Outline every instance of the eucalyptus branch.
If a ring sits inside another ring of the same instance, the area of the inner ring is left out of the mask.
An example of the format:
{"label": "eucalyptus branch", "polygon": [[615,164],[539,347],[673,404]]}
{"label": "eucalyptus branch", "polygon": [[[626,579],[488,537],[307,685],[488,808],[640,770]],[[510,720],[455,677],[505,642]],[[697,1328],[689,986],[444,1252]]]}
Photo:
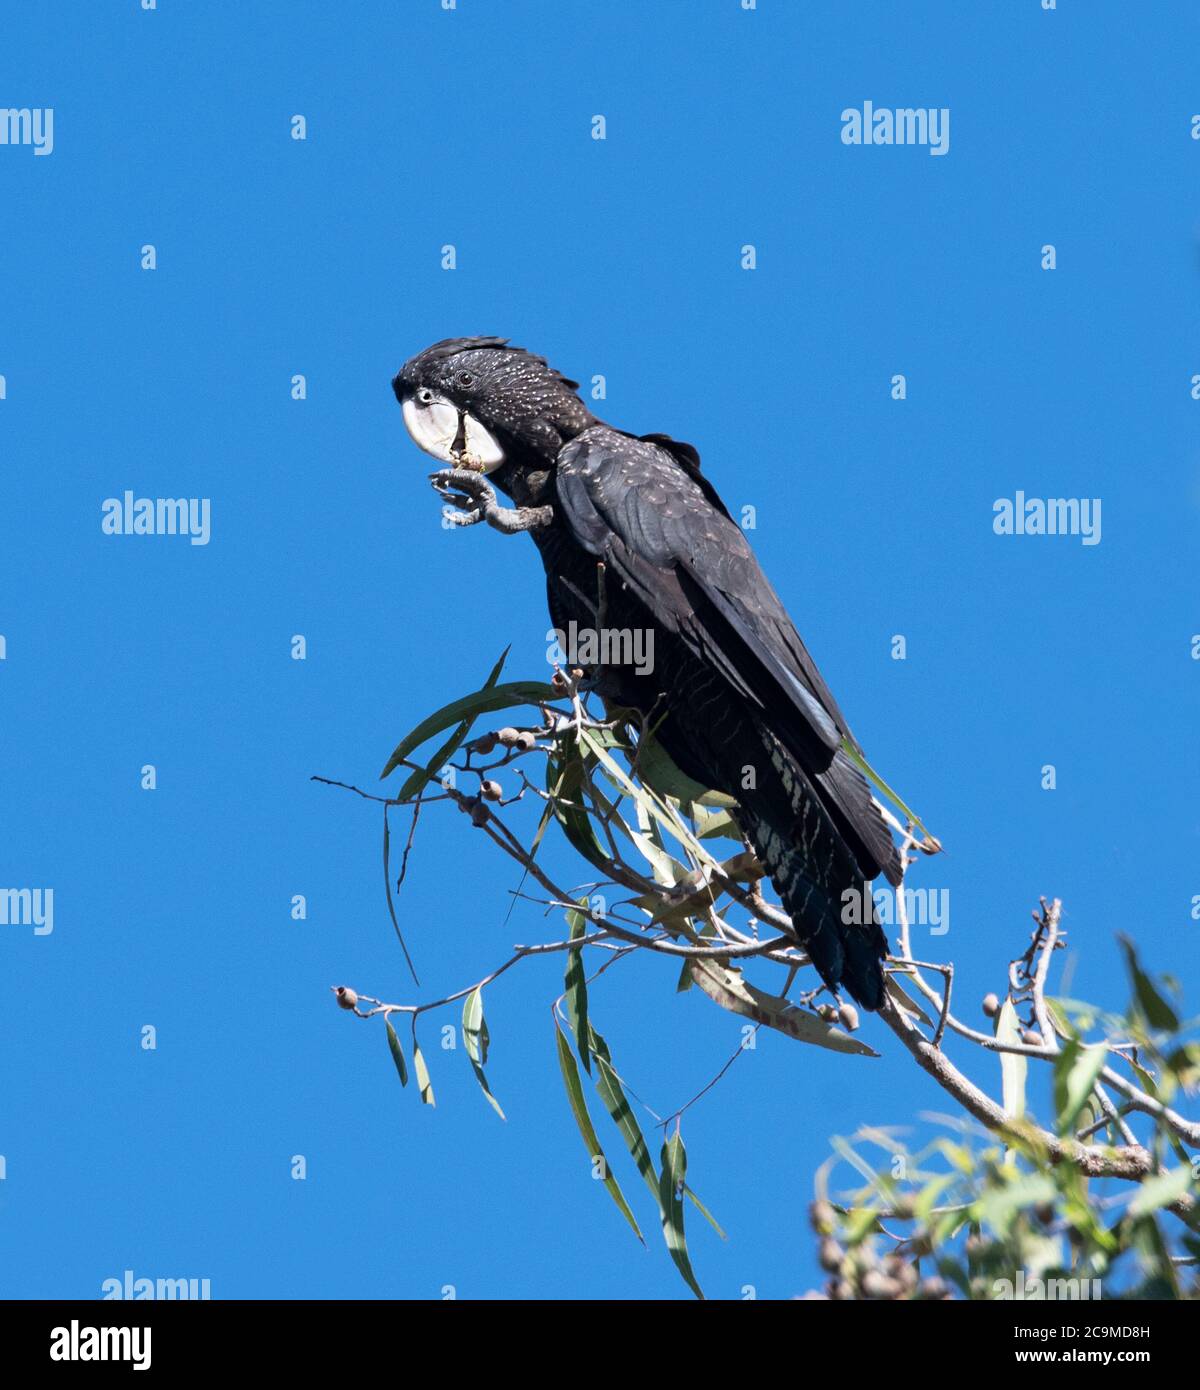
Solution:
{"label": "eucalyptus branch", "polygon": [[[465,999],[490,985],[519,962],[534,956],[599,949],[612,954],[599,973],[620,958],[639,951],[690,962],[707,994],[722,1006],[788,1032],[776,1015],[756,1016],[752,1002],[756,997],[833,1022],[839,1011],[813,1002],[817,989],[793,1006],[785,1002],[795,971],[808,963],[787,912],[762,894],[763,869],[749,848],[722,864],[700,845],[679,807],[639,782],[641,832],[626,827],[621,806],[632,792],[623,772],[618,784],[609,762],[604,774],[616,792],[615,801],[597,786],[596,742],[585,741],[585,731],[620,729],[621,717],[598,722],[588,714],[578,674],[558,671],[553,684],[570,703],[570,714],[543,707],[543,722],[520,747],[509,747],[499,761],[482,767],[471,765],[472,750],[494,747],[494,735],[469,746],[464,771],[480,775],[481,795],[471,795],[446,782],[433,795],[417,794],[416,805],[450,800],[542,889],[545,909],[581,913],[590,929],[568,940],[517,946],[509,958],[474,984],[433,1001],[404,1005],[357,996],[370,1007],[359,1015],[419,1014]],[[1130,1113],[1144,1113],[1184,1142],[1200,1148],[1200,1125],[1184,1118],[1106,1065],[1091,1090],[1102,1117],[1067,1138],[1012,1116],[947,1057],[942,1041],[950,1034],[984,1051],[1055,1063],[1068,1039],[1045,998],[1053,956],[1063,945],[1060,901],[1042,899],[1028,947],[1008,965],[1009,998],[1028,1013],[1028,1026],[1020,1041],[998,1038],[964,1023],[952,1010],[953,965],[915,959],[903,883],[915,848],[926,848],[910,822],[902,828],[901,881],[896,890],[898,941],[888,972],[909,982],[938,1013],[929,1035],[922,1031],[921,1019],[890,991],[878,1016],[922,1069],[972,1118],[1010,1142],[1031,1145],[1051,1163],[1069,1163],[1084,1175],[1140,1181],[1157,1172],[1157,1162],[1127,1123]],[[529,791],[534,792],[548,817],[562,813],[586,817],[600,834],[607,881],[632,893],[645,922],[620,921],[612,911],[581,903],[537,859],[537,842],[528,848],[499,812]],[[517,766],[522,785],[519,794],[503,802],[494,782],[490,798],[482,774],[531,754],[557,751],[577,758],[577,790],[569,798],[538,786]],[[657,819],[678,840],[692,869],[682,881],[665,884],[655,849],[647,843],[643,854],[658,877],[651,877],[624,857],[616,830],[621,828],[639,848]],[[786,969],[786,987],[776,996],[731,993],[695,969],[733,970],[758,960]],[[762,938],[742,930],[716,909],[722,894],[776,933]],[[662,1122],[668,1126],[709,1092],[732,1067],[736,1052],[706,1086]],[[389,806],[401,803],[328,778],[313,779]],[[648,735],[645,719],[635,747],[624,745],[634,777]],[[1090,1136],[1109,1127],[1124,1141],[1117,1147],[1088,1144]],[[472,491],[486,520],[488,486],[471,474]],[[1185,1196],[1172,1208],[1187,1215],[1193,1203]],[[935,989],[925,972],[941,974],[943,988]],[[1127,1045],[1108,1042],[1115,1060]],[[1123,1097],[1119,1110],[1108,1091]]]}

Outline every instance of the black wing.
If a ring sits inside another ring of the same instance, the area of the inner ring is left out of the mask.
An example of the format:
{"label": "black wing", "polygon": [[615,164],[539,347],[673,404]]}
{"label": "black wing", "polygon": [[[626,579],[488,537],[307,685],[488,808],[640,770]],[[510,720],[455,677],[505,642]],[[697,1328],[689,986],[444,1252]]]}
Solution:
{"label": "black wing", "polygon": [[639,597],[656,623],[681,636],[696,654],[721,673],[733,691],[757,709],[821,791],[830,812],[853,849],[866,879],[883,870],[895,882],[899,862],[890,833],[872,802],[868,784],[840,747],[844,739],[857,749],[846,720],[737,524],[731,520],[710,482],[701,476],[696,451],[660,436],[638,439],[598,425],[569,442],[559,454],[556,484],[563,518],[581,545],[604,562]]}

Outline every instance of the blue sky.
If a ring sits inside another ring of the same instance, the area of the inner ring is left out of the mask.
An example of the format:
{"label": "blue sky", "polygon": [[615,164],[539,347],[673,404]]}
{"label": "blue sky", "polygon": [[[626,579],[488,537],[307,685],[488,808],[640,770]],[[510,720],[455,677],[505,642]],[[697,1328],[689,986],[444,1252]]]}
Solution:
{"label": "blue sky", "polygon": [[[54,153],[0,145],[0,438],[5,500],[0,522],[0,751],[4,783],[0,886],[54,887],[54,932],[3,926],[0,1294],[95,1297],[108,1276],[208,1277],[215,1297],[634,1297],[687,1297],[655,1235],[643,1252],[588,1174],[558,1076],[547,1004],[561,989],[561,959],[528,964],[489,990],[490,1079],[509,1121],[490,1113],[465,1060],[424,1030],[439,1107],[400,1090],[379,1028],[338,1012],[329,985],[413,1001],[383,902],[376,808],[308,781],[313,773],[368,785],[400,736],[433,707],[476,686],[507,643],[513,677],[544,674],[544,582],[528,540],[445,530],[387,384],[404,358],[443,335],[503,333],[583,381],[606,376],[605,419],[693,441],[730,507],[756,506],[755,546],[874,763],[920,810],[949,852],[918,867],[913,883],[950,890],[951,930],[916,949],[955,962],[960,1001],[1000,988],[1039,892],[1064,898],[1077,996],[1125,1002],[1115,931],[1134,934],[1147,964],[1197,986],[1197,552],[1197,164],[1194,6],[1089,0],[838,4],[536,0],[332,4],[76,2],[6,14],[0,104],[54,109]],[[866,1021],[882,1059],[841,1059],[768,1035],[685,1120],[691,1179],[731,1238],[694,1226],[692,1256],[710,1296],[789,1296],[818,1282],[804,1210],[830,1136],[947,1107],[883,1029]],[[399,910],[429,998],[472,982],[523,942],[562,930],[526,905],[504,920],[514,875],[455,814],[424,823]],[[738,1043],[737,1021],[675,985],[675,966],[637,959],[596,986],[592,1011],[634,1089],[665,1114],[701,1088]],[[101,505],[124,493],[211,499],[211,541],[103,535]],[[844,146],[839,113],[863,104],[950,108],[951,149]],[[1103,539],[993,535],[993,501],[1026,495],[1102,499]],[[627,1165],[618,1171],[649,1229],[655,1222]]]}

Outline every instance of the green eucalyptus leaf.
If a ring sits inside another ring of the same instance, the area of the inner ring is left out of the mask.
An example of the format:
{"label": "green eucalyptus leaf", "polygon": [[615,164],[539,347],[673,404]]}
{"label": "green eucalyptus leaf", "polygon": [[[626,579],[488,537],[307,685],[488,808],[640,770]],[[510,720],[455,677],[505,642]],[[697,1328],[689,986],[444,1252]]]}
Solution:
{"label": "green eucalyptus leaf", "polygon": [[556,1043],[560,1066],[569,1103],[591,1164],[599,1163],[602,1167],[604,1187],[643,1245],[644,1239],[636,1220],[615,1177],[611,1172],[588,1112],[578,1068],[567,1039],[555,1018]]}
{"label": "green eucalyptus leaf", "polygon": [[663,1145],[660,1156],[661,1170],[659,1181],[659,1195],[663,1231],[668,1250],[681,1275],[698,1299],[705,1299],[692,1268],[685,1238],[682,1195],[686,1187],[686,1153],[681,1136],[677,1132]]}
{"label": "green eucalyptus leaf", "polygon": [[[575,1035],[578,1055],[586,1070],[591,1073],[591,1054],[589,1049],[588,998],[582,948],[568,951],[565,973],[565,1000],[570,1027]],[[585,895],[580,901],[580,906],[584,911],[574,910],[566,912],[569,929],[569,941],[581,940],[586,933],[588,919],[586,913],[588,900]]]}
{"label": "green eucalyptus leaf", "polygon": [[385,778],[417,748],[427,740],[454,724],[471,721],[483,714],[523,705],[538,706],[560,698],[560,692],[548,684],[524,681],[493,686],[453,701],[423,721],[397,746],[379,777]]}
{"label": "green eucalyptus leaf", "polygon": [[484,1014],[481,987],[477,987],[469,994],[464,1002],[462,1022],[464,1045],[478,1083],[486,1099],[502,1120],[506,1118],[500,1105],[491,1091],[484,1070],[490,1044],[490,1039]]}
{"label": "green eucalyptus leaf", "polygon": [[585,860],[607,877],[612,869],[611,860],[599,842],[590,817],[581,802],[585,769],[584,759],[572,730],[570,738],[559,745],[558,749],[548,757],[546,786],[553,814],[569,843]]}
{"label": "green eucalyptus leaf", "polygon": [[390,1020],[385,1018],[388,1046],[402,1085],[406,1087],[408,1083],[408,1071],[404,1053],[395,1030]]}
{"label": "green eucalyptus leaf", "polygon": [[436,1104],[430,1076],[424,1057],[414,1034],[413,1041],[413,1062],[416,1079],[422,1103],[435,1108]]}
{"label": "green eucalyptus leaf", "polygon": [[640,1174],[657,1202],[658,1196],[658,1180],[644,1136],[619,1079],[610,1062],[600,1055],[596,1055],[596,1087],[611,1118],[621,1134]]}
{"label": "green eucalyptus leaf", "polygon": [[1134,943],[1125,935],[1118,935],[1118,941],[1124,955],[1138,1009],[1152,1029],[1175,1032],[1179,1027],[1179,1019],[1174,1009],[1140,965]]}
{"label": "green eucalyptus leaf", "polygon": [[[412,772],[403,785],[396,799],[406,802],[417,797],[428,783],[440,774],[441,770],[452,757],[464,740],[472,725],[474,715],[464,720],[433,756],[424,768]],[[494,688],[507,658],[510,648],[506,648],[495,664],[484,685],[483,691],[489,691]],[[389,764],[380,779],[387,776],[394,764]],[[396,761],[401,761],[393,755]]]}
{"label": "green eucalyptus leaf", "polygon": [[735,798],[705,787],[682,772],[657,738],[651,733],[639,739],[635,754],[637,772],[641,780],[661,797],[675,799],[685,806],[694,802],[704,807],[730,808],[737,805]]}
{"label": "green eucalyptus leaf", "polygon": [[[1025,1114],[1028,1059],[1023,1055],[1001,1051],[1000,1056],[1003,1107],[1010,1118],[1019,1119]],[[1008,1044],[1019,1044],[1022,1040],[1018,1017],[1010,997],[1006,996],[996,1019],[995,1034],[997,1041]]]}
{"label": "green eucalyptus leaf", "polygon": [[1143,1181],[1127,1209],[1128,1216],[1135,1218],[1149,1214],[1176,1201],[1189,1192],[1195,1182],[1190,1166],[1184,1165]]}
{"label": "green eucalyptus leaf", "polygon": [[1064,1135],[1069,1133],[1090,1097],[1094,1086],[1107,1061],[1108,1049],[1104,1044],[1085,1046],[1075,1039],[1070,1039],[1054,1063],[1054,1098],[1057,1120],[1058,1134]]}

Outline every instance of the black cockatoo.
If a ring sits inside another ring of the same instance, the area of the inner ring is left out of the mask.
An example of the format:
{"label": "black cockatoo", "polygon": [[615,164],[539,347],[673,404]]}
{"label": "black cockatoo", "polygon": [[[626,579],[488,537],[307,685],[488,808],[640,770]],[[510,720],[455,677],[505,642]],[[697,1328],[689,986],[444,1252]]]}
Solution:
{"label": "black cockatoo", "polygon": [[552,621],[559,630],[592,627],[600,610],[607,629],[652,633],[652,669],[613,664],[586,672],[604,700],[653,715],[661,745],[690,779],[735,798],[737,820],[779,893],[800,941],[829,988],[844,987],[862,1007],[877,1009],[883,1003],[885,941],[867,884],[882,872],[894,885],[901,878],[898,850],[863,777],[842,746],[859,746],[775,591],[690,447],[663,435],[633,436],[597,420],[577,393],[578,386],[538,357],[495,337],[441,340],[406,362],[392,382],[410,436],[419,447],[448,466],[477,469],[540,523],[530,529],[545,568]]}

